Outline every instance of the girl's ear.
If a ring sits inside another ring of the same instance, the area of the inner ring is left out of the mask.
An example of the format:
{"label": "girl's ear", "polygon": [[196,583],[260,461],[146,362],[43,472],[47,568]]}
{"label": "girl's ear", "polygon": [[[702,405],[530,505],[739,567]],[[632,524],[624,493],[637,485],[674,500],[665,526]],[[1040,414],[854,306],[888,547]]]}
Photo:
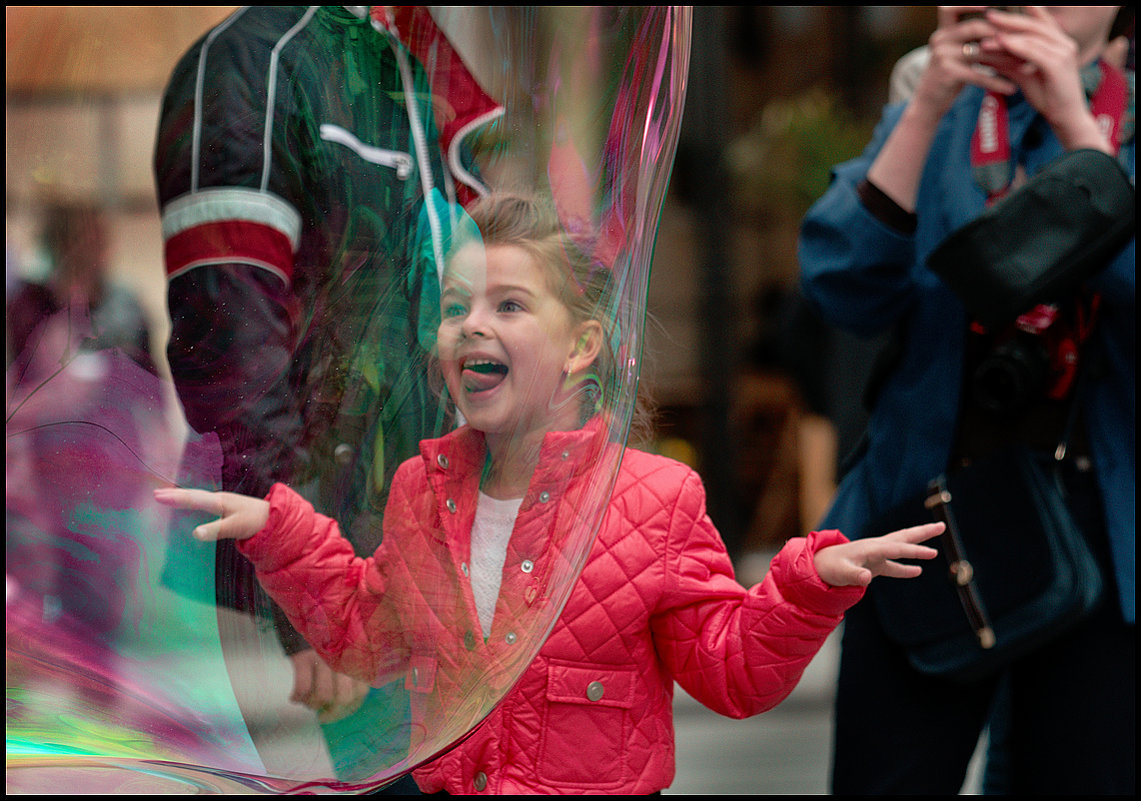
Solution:
{"label": "girl's ear", "polygon": [[589,320],[580,324],[576,330],[576,337],[567,364],[568,374],[572,375],[590,367],[598,356],[603,344],[603,332],[602,325],[596,320]]}

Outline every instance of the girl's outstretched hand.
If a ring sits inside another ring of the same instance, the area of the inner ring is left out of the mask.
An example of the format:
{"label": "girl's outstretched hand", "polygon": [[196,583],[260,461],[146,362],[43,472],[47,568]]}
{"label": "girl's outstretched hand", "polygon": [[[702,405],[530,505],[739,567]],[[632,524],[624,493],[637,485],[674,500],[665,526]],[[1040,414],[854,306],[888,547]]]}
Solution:
{"label": "girl's outstretched hand", "polygon": [[154,495],[157,502],[164,505],[182,509],[216,515],[219,519],[197,526],[193,532],[194,537],[203,541],[214,541],[222,539],[248,539],[260,531],[266,525],[269,515],[269,503],[263,499],[227,492],[214,492],[196,489],[162,488],[155,490]]}
{"label": "girl's outstretched hand", "polygon": [[906,565],[893,561],[899,559],[932,559],[938,554],[934,548],[918,544],[941,534],[945,527],[942,522],[922,525],[897,531],[878,537],[861,539],[820,549],[814,556],[814,563],[818,574],[823,581],[832,586],[867,586],[875,576],[887,576],[899,578],[915,578],[922,572],[919,565]]}

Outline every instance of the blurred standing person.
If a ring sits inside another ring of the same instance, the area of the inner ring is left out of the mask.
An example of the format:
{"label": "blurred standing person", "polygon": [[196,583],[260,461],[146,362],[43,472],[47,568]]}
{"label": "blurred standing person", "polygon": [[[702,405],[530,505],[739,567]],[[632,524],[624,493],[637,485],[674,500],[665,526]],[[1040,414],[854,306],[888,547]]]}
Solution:
{"label": "blurred standing person", "polygon": [[[101,209],[85,202],[64,202],[51,204],[45,214],[41,240],[48,271],[42,280],[18,279],[6,296],[6,351],[9,364],[14,360],[25,370],[37,358],[43,359],[42,349],[49,343],[41,341],[52,330],[49,321],[69,308],[85,322],[69,331],[86,339],[69,344],[88,351],[111,347],[119,348],[130,358],[149,370],[153,370],[150,348],[149,325],[141,305],[134,294],[113,280],[110,274],[110,233],[107,218]],[[51,359],[59,359],[61,352],[50,353]]]}
{"label": "blurred standing person", "polygon": [[[154,164],[162,215],[172,332],[167,352],[179,396],[194,430],[217,433],[223,453],[223,489],[261,496],[276,482],[290,482],[320,510],[345,522],[346,535],[364,554],[375,550],[391,475],[423,438],[443,433],[444,403],[428,386],[424,366],[438,318],[438,276],[451,206],[484,192],[459,137],[502,112],[481,90],[423,7],[245,7],[205,35],[178,63],[165,94]],[[274,608],[275,623],[296,674],[291,699],[317,711],[341,778],[348,777],[372,742],[342,720],[358,707],[369,688],[362,683],[333,672]],[[259,608],[252,571],[229,544],[219,543],[215,572],[219,603],[246,610]],[[440,126],[433,115],[433,92],[451,114]],[[403,703],[379,697],[372,720]],[[434,72],[429,75],[418,57],[431,53]]]}
{"label": "blurred standing person", "polygon": [[[864,155],[836,168],[832,187],[807,215],[801,234],[800,255],[804,293],[830,322],[866,336],[896,327],[898,356],[880,382],[864,455],[844,478],[825,524],[859,532],[952,466],[1008,444],[1054,449],[1072,396],[1037,396],[1015,418],[987,419],[968,383],[987,347],[959,298],[925,263],[943,240],[1067,151],[1092,150],[1117,157],[1098,162],[1134,178],[1133,78],[1098,58],[1133,10],[1116,7],[1026,7],[1018,14],[976,6],[941,7],[926,66],[908,104],[890,106]],[[1133,793],[1135,783],[1135,240],[1131,241],[1067,301],[1077,315],[1096,310],[1096,323],[1081,333],[1084,382],[1071,450],[1062,466],[1069,509],[1100,562],[1105,588],[1100,606],[1083,624],[1011,663],[1002,673],[966,684],[920,673],[885,631],[871,598],[851,611],[845,625],[837,703],[833,787],[835,793],[958,793],[1000,681],[1010,689],[1004,716],[1004,781],[1012,792]],[[998,124],[986,128],[981,110],[999,109]],[[1002,148],[979,148],[979,135],[993,135]],[[981,164],[979,152],[1001,152],[1004,160]],[[1096,309],[1086,308],[1087,289],[1097,294]]]}
{"label": "blurred standing person", "polygon": [[163,425],[158,410],[157,381],[139,380],[139,369],[154,373],[148,320],[136,295],[111,277],[111,228],[104,210],[91,202],[53,202],[46,210],[40,239],[47,273],[40,279],[20,279],[6,296],[6,575],[13,595],[35,603],[44,632],[65,633],[84,654],[82,693],[104,703],[113,697],[115,640],[124,621],[131,583],[140,563],[136,518],[131,514],[141,503],[146,483],[133,467]]}

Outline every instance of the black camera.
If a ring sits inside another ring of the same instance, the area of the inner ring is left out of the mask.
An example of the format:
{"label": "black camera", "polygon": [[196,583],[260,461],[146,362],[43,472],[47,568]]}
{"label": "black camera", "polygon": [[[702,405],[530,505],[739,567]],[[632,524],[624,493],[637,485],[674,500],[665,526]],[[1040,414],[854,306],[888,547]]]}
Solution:
{"label": "black camera", "polygon": [[1033,401],[1044,397],[1051,374],[1051,358],[1046,338],[1039,334],[1018,330],[1008,338],[998,343],[980,362],[974,371],[972,385],[974,400],[983,409],[995,415],[1011,415],[1024,409]]}

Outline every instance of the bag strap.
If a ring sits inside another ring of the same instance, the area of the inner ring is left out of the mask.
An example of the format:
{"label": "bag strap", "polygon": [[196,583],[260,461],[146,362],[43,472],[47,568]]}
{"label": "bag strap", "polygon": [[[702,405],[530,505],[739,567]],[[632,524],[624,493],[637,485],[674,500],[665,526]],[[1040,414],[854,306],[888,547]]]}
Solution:
{"label": "bag strap", "polygon": [[980,646],[984,650],[992,648],[996,642],[996,636],[984,603],[973,580],[974,569],[966,555],[961,536],[951,505],[953,497],[948,487],[945,475],[940,475],[929,483],[924,505],[932,514],[933,518],[944,523],[946,527],[941,539],[946,551],[950,575],[955,591]]}
{"label": "bag strap", "polygon": [[[929,482],[924,507],[931,512],[934,520],[944,522],[946,529],[940,539],[945,549],[951,581],[964,612],[981,648],[990,649],[996,644],[996,635],[985,605],[974,582],[974,569],[968,557],[952,507],[953,496],[945,473]],[[1070,398],[1065,424],[1054,452],[1050,473],[1054,484],[1061,497],[1065,498],[1068,494],[1061,473],[1061,467],[1068,455],[1068,449],[1078,422],[1080,411],[1079,396],[1085,384],[1081,367],[1083,360],[1079,360],[1079,371]]]}

